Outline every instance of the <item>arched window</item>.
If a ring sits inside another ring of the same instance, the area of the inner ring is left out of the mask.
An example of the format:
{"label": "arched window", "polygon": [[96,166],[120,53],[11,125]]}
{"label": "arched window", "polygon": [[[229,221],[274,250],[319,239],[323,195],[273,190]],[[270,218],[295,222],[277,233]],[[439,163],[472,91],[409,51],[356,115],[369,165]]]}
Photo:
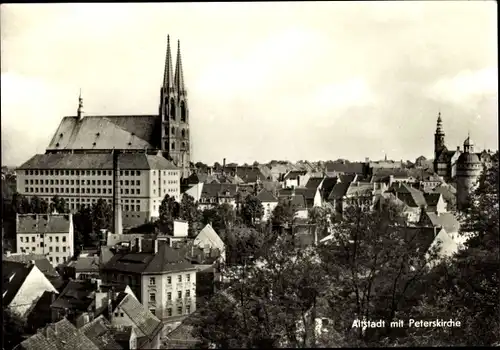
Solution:
{"label": "arched window", "polygon": [[170,118],[173,120],[175,120],[175,104],[174,99],[171,99],[170,102],[170,106],[169,110]]}
{"label": "arched window", "polygon": [[175,150],[175,142],[172,142],[171,147],[172,150]]}
{"label": "arched window", "polygon": [[185,138],[186,136],[186,132],[183,128],[181,132],[182,138]]}
{"label": "arched window", "polygon": [[186,122],[186,110],[184,101],[181,101],[180,107],[181,111],[181,120],[182,122]]}
{"label": "arched window", "polygon": [[173,126],[171,129],[171,134],[174,135],[175,133],[175,129]]}

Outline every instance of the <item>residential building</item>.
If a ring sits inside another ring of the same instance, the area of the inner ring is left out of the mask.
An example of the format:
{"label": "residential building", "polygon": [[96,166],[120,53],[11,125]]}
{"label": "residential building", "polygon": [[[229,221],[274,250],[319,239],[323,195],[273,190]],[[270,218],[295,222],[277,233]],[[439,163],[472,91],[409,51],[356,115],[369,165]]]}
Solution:
{"label": "residential building", "polygon": [[226,258],[226,248],[224,243],[217,233],[215,231],[210,224],[207,224],[199,233],[194,240],[193,245],[203,249],[209,248],[212,249],[218,249],[220,253],[220,262],[225,264]]}
{"label": "residential building", "polygon": [[215,184],[213,183],[209,184],[203,183],[205,184],[201,184],[202,188],[199,202],[199,206],[200,210],[214,207],[221,204],[226,203],[230,205],[234,208],[236,208],[236,194],[239,186],[232,184]]}
{"label": "residential building", "polygon": [[308,172],[304,170],[293,170],[284,175],[283,182],[284,180],[284,188],[289,188],[304,187],[308,181],[310,176]]}
{"label": "residential building", "polygon": [[[103,198],[112,206],[114,187],[113,174],[113,155],[110,153],[51,153],[36,155],[21,166],[18,171],[17,184],[18,192],[28,197],[36,196],[49,202],[56,195],[64,199],[72,211],[77,211],[82,204],[88,206]],[[142,153],[124,153],[119,155],[118,160],[120,175],[120,191],[124,223],[125,227],[128,218],[137,218],[143,221],[158,217],[160,204],[166,194],[172,196],[180,202],[180,179],[181,171],[158,153],[154,155]]]}
{"label": "residential building", "polygon": [[4,308],[9,307],[15,313],[22,317],[24,317],[35,301],[46,291],[58,293],[56,289],[43,273],[35,266],[34,262],[28,265],[23,263],[8,261],[3,260],[2,263],[2,274],[3,278],[2,289],[2,303]]}
{"label": "residential building", "polygon": [[70,261],[67,265],[68,271],[71,270],[70,274],[76,279],[83,280],[87,279],[88,280],[95,278],[99,278],[100,256],[80,256],[75,260]]}
{"label": "residential building", "polygon": [[278,199],[269,191],[265,189],[263,189],[257,194],[257,198],[261,201],[264,211],[263,216],[261,220],[266,223],[272,216],[272,214],[274,210],[278,204]]}
{"label": "residential building", "polygon": [[195,298],[196,284],[196,268],[180,253],[181,249],[175,249],[166,244],[159,244],[159,240],[153,240],[152,249],[143,250],[142,243],[128,251],[118,252],[101,268],[101,275],[104,283],[127,283],[141,302],[145,306],[154,314],[163,321],[167,323],[184,318],[188,314],[194,312],[196,308]]}
{"label": "residential building", "polygon": [[435,213],[439,215],[440,214],[447,212],[447,205],[443,197],[440,193],[424,193],[424,197],[426,202],[426,211],[434,212]]}
{"label": "residential building", "polygon": [[18,253],[29,253],[46,255],[51,263],[55,266],[67,262],[74,254],[74,236],[73,219],[72,214],[48,214],[44,215],[34,214],[17,214],[17,230],[16,228],[17,250]]}

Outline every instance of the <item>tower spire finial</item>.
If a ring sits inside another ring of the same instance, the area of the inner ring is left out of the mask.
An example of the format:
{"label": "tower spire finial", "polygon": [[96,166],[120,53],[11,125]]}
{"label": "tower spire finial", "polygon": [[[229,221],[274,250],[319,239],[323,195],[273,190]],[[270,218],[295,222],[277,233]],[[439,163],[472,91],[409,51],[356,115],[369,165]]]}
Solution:
{"label": "tower spire finial", "polygon": [[178,40],[177,57],[175,73],[175,86],[179,94],[180,93],[184,93],[186,92],[184,83],[184,79],[182,66],[182,62],[180,46],[180,40]]}
{"label": "tower spire finial", "polygon": [[163,88],[170,90],[174,89],[174,81],[172,57],[171,53],[170,42],[170,37],[171,36],[167,35],[167,49],[166,56],[164,73]]}
{"label": "tower spire finial", "polygon": [[77,111],[77,115],[80,120],[83,116],[83,101],[81,87],[79,90],[79,103]]}

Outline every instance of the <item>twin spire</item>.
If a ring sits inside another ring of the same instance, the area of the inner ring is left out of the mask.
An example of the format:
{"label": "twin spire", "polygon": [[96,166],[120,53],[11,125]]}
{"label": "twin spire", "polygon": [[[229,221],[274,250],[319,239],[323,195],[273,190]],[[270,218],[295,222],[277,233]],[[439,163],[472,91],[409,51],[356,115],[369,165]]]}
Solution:
{"label": "twin spire", "polygon": [[169,91],[175,91],[179,93],[186,93],[184,82],[184,78],[183,74],[182,63],[180,47],[180,42],[178,39],[177,59],[175,71],[175,75],[173,74],[172,63],[173,61],[171,53],[170,41],[170,37],[168,34],[167,39],[167,48],[165,66],[164,74],[163,87]]}

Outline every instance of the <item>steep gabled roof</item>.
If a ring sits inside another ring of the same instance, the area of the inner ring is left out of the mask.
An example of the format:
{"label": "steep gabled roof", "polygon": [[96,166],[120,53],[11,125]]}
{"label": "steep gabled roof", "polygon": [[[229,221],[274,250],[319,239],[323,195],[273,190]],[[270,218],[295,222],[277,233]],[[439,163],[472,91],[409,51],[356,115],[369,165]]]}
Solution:
{"label": "steep gabled roof", "polygon": [[442,195],[439,193],[424,193],[424,197],[428,206],[433,207],[437,206],[438,202]]}
{"label": "steep gabled roof", "polygon": [[88,308],[94,300],[92,294],[96,289],[96,285],[88,281],[70,280],[64,289],[57,298],[51,305],[52,308],[65,309],[65,308],[74,310],[83,311],[87,310]]}
{"label": "steep gabled roof", "polygon": [[319,188],[322,184],[324,179],[326,179],[323,177],[311,177],[308,181],[305,186],[307,188],[311,188],[315,189]]}
{"label": "steep gabled roof", "polygon": [[207,224],[200,232],[197,236],[194,241],[194,244],[203,247],[206,242],[209,242],[211,248],[217,248],[221,250],[223,250],[225,246],[223,241],[215,231],[210,224]]}
{"label": "steep gabled roof", "polygon": [[107,150],[114,149],[131,150],[160,149],[161,127],[161,119],[156,115],[133,116],[131,115],[119,115],[115,116],[86,116],[81,120],[77,117],[64,117],[60,124],[46,150]]}
{"label": "steep gabled roof", "polygon": [[27,264],[31,263],[33,261],[39,270],[47,276],[59,276],[58,272],[54,268],[45,255],[39,254],[33,254],[27,253],[29,254],[12,254],[8,256],[4,255],[2,256],[2,260],[7,261],[17,262]]}
{"label": "steep gabled roof", "polygon": [[163,326],[162,322],[154,315],[134,297],[128,294],[127,293],[119,305],[120,310],[127,314],[130,319],[134,324],[134,329],[136,330],[138,338],[146,337],[150,340],[152,339],[162,330]]}
{"label": "steep gabled roof", "polygon": [[427,212],[426,214],[433,226],[439,227],[443,227],[449,234],[458,232],[460,228],[460,224],[459,222],[452,213],[445,213],[437,214],[433,212]]}
{"label": "steep gabled roof", "polygon": [[99,349],[114,350],[119,350],[124,349],[115,341],[114,337],[110,322],[105,318],[101,315],[90,322],[82,326],[79,330],[96,345]]}
{"label": "steep gabled roof", "polygon": [[236,194],[238,186],[234,184],[204,184],[202,190],[201,198],[202,197],[206,197],[211,198],[221,196],[226,196],[225,192],[229,192],[228,196],[233,198]]}
{"label": "steep gabled roof", "polygon": [[36,268],[34,264],[27,265],[23,263],[8,261],[2,261],[2,275],[3,279],[2,288],[2,296],[3,294],[2,302],[4,307],[8,306],[12,301],[15,297],[17,293],[24,283],[27,277],[34,268]]}
{"label": "steep gabled roof", "polygon": [[257,198],[263,203],[276,202],[278,202],[278,201],[272,193],[265,189],[263,189],[257,194]]}
{"label": "steep gabled roof", "polygon": [[337,182],[328,196],[328,200],[332,200],[339,199],[343,198],[346,194],[350,186],[351,182]]}

